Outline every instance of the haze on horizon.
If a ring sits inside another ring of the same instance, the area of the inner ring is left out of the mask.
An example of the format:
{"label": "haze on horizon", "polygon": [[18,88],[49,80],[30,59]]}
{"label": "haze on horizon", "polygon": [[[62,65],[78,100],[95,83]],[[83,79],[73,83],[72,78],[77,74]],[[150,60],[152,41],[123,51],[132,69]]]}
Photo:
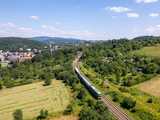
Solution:
{"label": "haze on horizon", "polygon": [[147,35],[160,35],[160,0],[40,0],[1,0],[0,9],[0,37],[14,36],[23,37],[46,36],[63,37],[67,37],[85,39],[96,39],[100,40],[102,39],[123,38],[125,37],[130,38],[138,36]]}

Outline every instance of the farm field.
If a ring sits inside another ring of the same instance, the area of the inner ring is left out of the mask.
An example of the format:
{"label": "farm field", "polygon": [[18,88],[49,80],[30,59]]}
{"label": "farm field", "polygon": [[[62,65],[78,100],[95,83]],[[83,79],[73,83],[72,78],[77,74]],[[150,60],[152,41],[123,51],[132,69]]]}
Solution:
{"label": "farm field", "polygon": [[160,57],[160,45],[154,45],[156,46],[146,47],[145,47],[139,50],[132,52],[136,54],[149,56],[154,57]]}
{"label": "farm field", "polygon": [[55,118],[51,118],[48,120],[78,120],[78,117],[71,115],[67,115],[69,116],[63,116]]}
{"label": "farm field", "polygon": [[65,107],[66,108],[70,101],[70,92],[68,88],[60,81],[56,80],[53,80],[52,85],[48,86],[43,86],[43,82],[40,82],[22,86],[12,88],[8,89],[3,89],[5,90],[0,91],[0,120],[12,120],[12,114],[14,110],[18,109],[22,109],[25,120],[27,119],[31,119],[37,116],[38,115],[40,110],[42,109],[46,109],[50,112],[48,113],[56,113],[64,111]]}
{"label": "farm field", "polygon": [[147,81],[138,85],[138,88],[142,91],[154,96],[160,97],[160,76],[158,76],[154,78],[149,81]]}

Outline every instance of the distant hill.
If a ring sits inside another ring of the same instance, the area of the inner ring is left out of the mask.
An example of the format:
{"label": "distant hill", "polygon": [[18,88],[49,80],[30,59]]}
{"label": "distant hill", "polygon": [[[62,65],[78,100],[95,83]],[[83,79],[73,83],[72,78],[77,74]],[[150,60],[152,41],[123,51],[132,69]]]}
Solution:
{"label": "distant hill", "polygon": [[45,44],[38,41],[36,41],[29,39],[25,38],[13,37],[0,37],[0,49],[5,50],[15,50],[19,48],[40,48],[44,46]]}
{"label": "distant hill", "polygon": [[72,38],[67,38],[57,37],[53,37],[41,36],[39,37],[34,37],[30,39],[38,41],[45,43],[49,43],[60,44],[75,44],[82,43],[85,41],[83,40]]}

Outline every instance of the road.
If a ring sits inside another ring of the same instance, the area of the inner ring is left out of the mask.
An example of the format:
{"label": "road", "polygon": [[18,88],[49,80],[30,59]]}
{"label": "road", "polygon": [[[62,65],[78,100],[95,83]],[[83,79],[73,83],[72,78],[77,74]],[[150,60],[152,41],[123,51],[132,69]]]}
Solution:
{"label": "road", "polygon": [[[105,104],[103,105],[107,105],[106,106],[110,112],[114,115],[117,120],[133,120],[133,119],[129,117],[127,113],[121,108],[113,102],[107,97],[104,95],[102,95],[98,98]],[[75,67],[79,68],[79,60],[81,56],[79,54],[78,57],[76,57],[75,61],[73,63],[73,67]],[[84,76],[85,78],[87,77],[85,76]],[[80,69],[79,70],[80,72]]]}

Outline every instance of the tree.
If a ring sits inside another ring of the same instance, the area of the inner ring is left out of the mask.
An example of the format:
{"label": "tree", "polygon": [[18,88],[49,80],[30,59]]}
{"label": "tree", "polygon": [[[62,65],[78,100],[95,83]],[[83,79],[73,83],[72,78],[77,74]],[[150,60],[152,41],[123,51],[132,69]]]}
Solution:
{"label": "tree", "polygon": [[70,105],[68,105],[64,112],[64,115],[69,115],[73,110],[71,103]]}
{"label": "tree", "polygon": [[40,112],[40,115],[37,116],[37,120],[43,120],[47,118],[48,116],[48,111],[47,110],[43,110],[43,108]]}
{"label": "tree", "polygon": [[107,108],[100,102],[94,102],[96,103],[92,104],[92,106],[90,106],[84,105],[79,115],[80,116],[80,120],[112,120],[112,117],[109,112]]}
{"label": "tree", "polygon": [[129,97],[125,97],[120,104],[121,104],[122,107],[128,109],[134,108],[136,104],[136,101],[132,100],[133,99]]}
{"label": "tree", "polygon": [[147,103],[152,103],[153,101],[153,99],[152,98],[148,98]]}
{"label": "tree", "polygon": [[23,120],[23,115],[22,110],[18,109],[14,111],[16,112],[13,113],[14,120]]}
{"label": "tree", "polygon": [[77,95],[78,100],[79,99],[83,99],[86,95],[85,90],[84,89],[80,89],[80,90]]}
{"label": "tree", "polygon": [[118,94],[117,93],[113,93],[112,97],[112,101],[116,102],[119,101]]}
{"label": "tree", "polygon": [[145,70],[146,73],[149,74],[153,74],[157,72],[159,68],[159,66],[158,65],[154,63],[150,63]]}
{"label": "tree", "polygon": [[0,79],[0,90],[3,89],[3,83]]}
{"label": "tree", "polygon": [[44,86],[46,86],[51,85],[52,81],[52,77],[51,73],[47,72],[46,74],[43,74],[44,76],[43,75],[44,79]]}
{"label": "tree", "polygon": [[47,79],[43,81],[45,82],[44,86],[48,86],[51,85],[52,81],[51,79]]}

